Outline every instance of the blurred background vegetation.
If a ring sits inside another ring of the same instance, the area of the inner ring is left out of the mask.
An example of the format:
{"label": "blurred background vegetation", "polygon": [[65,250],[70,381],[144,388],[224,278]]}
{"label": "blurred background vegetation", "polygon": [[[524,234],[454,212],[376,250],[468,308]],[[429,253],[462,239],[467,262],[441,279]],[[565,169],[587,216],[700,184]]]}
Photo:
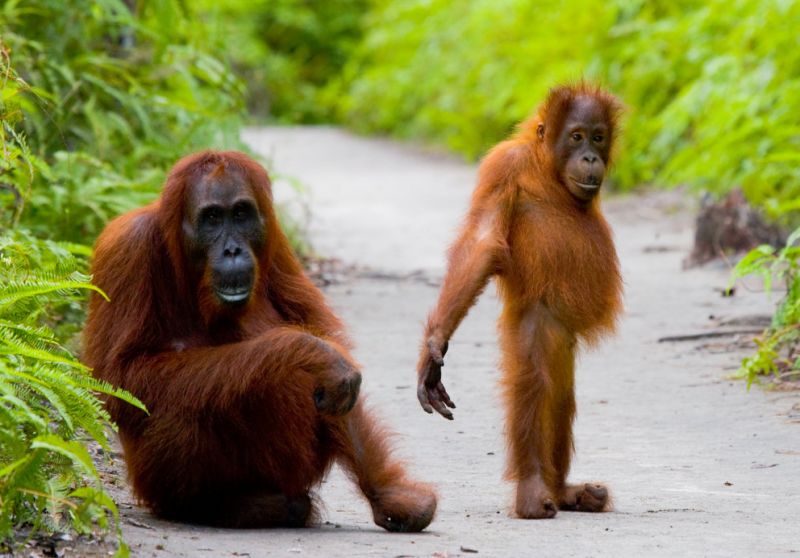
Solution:
{"label": "blurred background vegetation", "polygon": [[[620,161],[612,176],[616,188],[685,186],[719,196],[738,187],[776,223],[797,226],[800,203],[800,51],[797,44],[800,0],[467,0],[195,0],[0,0],[0,398],[0,451],[0,537],[9,537],[18,525],[89,527],[112,508],[78,448],[88,438],[104,443],[87,425],[106,421],[90,392],[107,388],[81,383],[77,397],[55,387],[89,381],[72,353],[81,323],[88,247],[110,217],[154,199],[169,166],[183,154],[205,147],[244,149],[238,133],[247,122],[337,123],[362,133],[383,134],[444,147],[473,160],[513,130],[555,83],[589,78],[618,93],[628,107]],[[794,336],[800,287],[796,250],[764,250],[748,259],[741,272],[776,271],[790,284],[791,312],[780,314],[774,332]],[[775,359],[768,355],[749,367],[766,366]]]}
{"label": "blurred background vegetation", "polygon": [[750,200],[764,208],[774,218],[788,219],[800,206],[800,126],[800,53],[797,42],[800,2],[739,0],[623,0],[603,2],[544,0],[473,0],[465,3],[442,0],[377,0],[365,19],[363,40],[324,98],[331,100],[340,119],[358,130],[431,140],[474,159],[505,135],[538,104],[552,84],[584,77],[599,81],[620,96],[628,106],[622,152],[614,177],[618,188],[627,189],[644,184],[661,187],[686,184],[719,194],[741,186]]}
{"label": "blurred background vegetation", "polygon": [[352,57],[362,38],[365,13],[370,5],[368,0],[216,0],[196,0],[193,5],[206,30],[206,37],[214,46],[213,50],[223,53],[231,63],[233,69],[246,83],[246,101],[249,114],[254,118],[282,123],[316,123],[330,121],[335,117],[336,100],[326,96],[326,86],[341,73],[345,65]]}
{"label": "blurred background vegetation", "polygon": [[509,133],[538,104],[553,84],[586,78],[600,82],[620,96],[628,107],[621,157],[613,178],[618,188],[626,190],[643,185],[662,187],[686,185],[719,195],[738,187],[773,220],[795,224],[800,203],[800,53],[796,43],[800,4],[797,0],[617,0],[605,2],[546,0],[335,0],[327,2],[308,0],[200,1],[200,16],[210,27],[212,40],[246,82],[249,113],[283,123],[336,122],[363,133],[378,133],[441,145],[474,160]]}

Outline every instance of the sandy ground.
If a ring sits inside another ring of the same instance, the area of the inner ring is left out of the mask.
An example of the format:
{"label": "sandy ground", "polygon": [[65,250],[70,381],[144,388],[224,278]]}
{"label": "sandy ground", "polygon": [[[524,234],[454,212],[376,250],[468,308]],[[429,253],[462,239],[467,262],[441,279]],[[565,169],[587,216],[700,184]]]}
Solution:
{"label": "sandy ground", "polygon": [[[325,505],[324,524],[315,529],[232,531],[174,524],[157,520],[123,498],[123,529],[135,556],[474,556],[762,556],[800,553],[800,397],[797,393],[746,391],[743,383],[728,380],[743,354],[733,337],[660,344],[659,337],[707,331],[725,320],[768,314],[770,306],[763,294],[739,288],[733,298],[719,296],[728,279],[724,265],[682,272],[681,263],[691,243],[691,219],[677,194],[613,199],[606,203],[618,244],[626,286],[626,312],[617,337],[581,359],[578,369],[578,412],[573,480],[606,480],[614,491],[616,511],[606,514],[559,513],[554,520],[526,521],[509,518],[511,487],[501,479],[504,460],[503,417],[499,399],[495,321],[500,307],[491,287],[454,336],[447,359],[446,384],[458,407],[453,423],[422,412],[415,398],[415,361],[423,320],[436,298],[444,264],[444,253],[469,199],[477,168],[454,159],[381,140],[362,139],[332,128],[261,128],[248,131],[245,139],[284,173],[304,183],[311,216],[308,231],[317,252],[365,269],[326,289],[328,295],[351,329],[365,373],[363,393],[397,433],[396,447],[418,477],[437,485],[440,496],[438,517],[425,533],[410,535],[389,534],[372,524],[369,507],[337,469],[319,490]],[[275,199],[286,204],[297,197],[285,181],[278,181]]]}

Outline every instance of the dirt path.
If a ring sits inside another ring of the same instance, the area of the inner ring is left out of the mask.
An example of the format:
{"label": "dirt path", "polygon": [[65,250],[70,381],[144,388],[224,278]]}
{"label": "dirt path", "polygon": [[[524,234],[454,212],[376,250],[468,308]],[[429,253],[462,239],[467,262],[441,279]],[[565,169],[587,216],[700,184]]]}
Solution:
{"label": "dirt path", "polygon": [[[373,525],[368,506],[336,469],[320,490],[326,512],[321,528],[298,531],[232,531],[177,525],[156,520],[140,509],[124,506],[124,530],[136,556],[473,556],[632,556],[771,556],[800,552],[800,398],[797,394],[746,392],[742,383],[726,381],[742,355],[727,338],[680,343],[657,343],[660,336],[704,331],[714,323],[710,316],[727,319],[769,312],[763,295],[739,290],[734,298],[722,298],[717,290],[728,281],[724,268],[681,271],[681,258],[687,253],[691,238],[689,215],[674,204],[679,196],[665,195],[613,200],[607,204],[620,252],[626,286],[626,314],[617,337],[581,359],[578,370],[577,456],[572,478],[606,480],[615,494],[616,512],[600,515],[560,513],[555,520],[532,522],[508,518],[511,487],[501,479],[504,459],[503,420],[498,398],[494,323],[499,305],[490,288],[453,338],[446,368],[447,385],[458,406],[454,423],[423,413],[416,402],[414,368],[422,323],[435,298],[444,263],[444,253],[473,188],[475,168],[450,158],[427,154],[386,141],[361,139],[330,128],[269,128],[248,131],[246,139],[256,150],[272,158],[277,168],[307,184],[312,218],[309,229],[316,251],[381,273],[360,273],[326,292],[351,329],[365,373],[364,393],[398,433],[397,446],[419,476],[439,486],[439,515],[425,534],[389,535]],[[285,184],[277,184],[276,199],[284,202],[292,196]]]}

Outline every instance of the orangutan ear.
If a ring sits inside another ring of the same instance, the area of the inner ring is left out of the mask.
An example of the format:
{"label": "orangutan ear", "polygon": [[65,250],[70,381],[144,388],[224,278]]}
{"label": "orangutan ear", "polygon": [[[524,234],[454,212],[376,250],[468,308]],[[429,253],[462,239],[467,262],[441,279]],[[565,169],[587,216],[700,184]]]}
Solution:
{"label": "orangutan ear", "polygon": [[540,139],[544,139],[545,128],[544,124],[540,123],[537,127],[537,135]]}

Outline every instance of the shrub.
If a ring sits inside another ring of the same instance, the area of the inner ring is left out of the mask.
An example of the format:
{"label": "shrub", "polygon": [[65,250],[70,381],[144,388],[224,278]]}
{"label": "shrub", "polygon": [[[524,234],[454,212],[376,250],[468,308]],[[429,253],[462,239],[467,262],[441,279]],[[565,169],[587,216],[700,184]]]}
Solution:
{"label": "shrub", "polygon": [[761,276],[768,296],[772,293],[775,278],[786,287],[786,292],[773,317],[771,326],[756,340],[757,351],[743,360],[739,374],[747,380],[748,389],[759,376],[772,374],[778,377],[800,377],[800,245],[800,227],[788,239],[785,247],[779,250],[769,245],[761,246],[753,250],[741,260],[734,269],[731,281],[753,274]]}

